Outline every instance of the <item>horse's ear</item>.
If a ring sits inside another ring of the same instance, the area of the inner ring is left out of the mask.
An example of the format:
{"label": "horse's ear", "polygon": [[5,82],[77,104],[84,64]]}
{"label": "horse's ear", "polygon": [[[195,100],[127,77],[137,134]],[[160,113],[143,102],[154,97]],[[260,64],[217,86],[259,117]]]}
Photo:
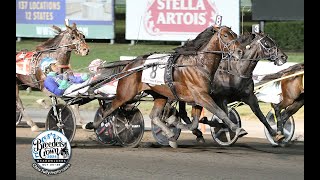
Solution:
{"label": "horse's ear", "polygon": [[218,32],[220,27],[215,25],[212,26],[214,31]]}
{"label": "horse's ear", "polygon": [[76,23],[73,23],[71,28],[72,30],[76,30],[77,26],[76,28]]}
{"label": "horse's ear", "polygon": [[57,26],[53,25],[52,28],[54,31],[54,32],[58,34],[61,33],[61,29]]}

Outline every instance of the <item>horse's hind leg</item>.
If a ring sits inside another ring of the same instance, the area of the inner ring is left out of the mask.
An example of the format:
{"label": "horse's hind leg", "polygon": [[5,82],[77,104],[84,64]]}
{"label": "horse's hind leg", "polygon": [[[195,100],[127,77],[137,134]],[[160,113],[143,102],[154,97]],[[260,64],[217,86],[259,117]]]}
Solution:
{"label": "horse's hind leg", "polygon": [[293,104],[294,102],[294,100],[286,97],[285,95],[283,99],[280,103],[277,104],[271,103],[271,105],[275,112],[275,116],[277,121],[276,120],[277,124],[277,133],[280,134],[280,133],[283,134],[283,122],[284,122],[282,117],[281,114],[282,114],[281,111],[287,107]]}
{"label": "horse's hind leg", "polygon": [[102,113],[102,118],[97,121],[88,123],[83,125],[83,128],[88,129],[94,129],[98,128],[102,121],[113,112],[120,107],[126,103],[134,98],[138,93],[142,91],[143,90],[139,90],[139,84],[141,81],[138,76],[137,73],[135,73],[118,81],[117,90],[116,95],[114,100],[113,98],[111,105],[108,106]]}
{"label": "horse's hind leg", "polygon": [[[186,109],[186,103],[184,102],[179,102],[179,115],[186,124],[191,124],[191,121],[187,114]],[[200,143],[204,143],[205,141],[201,131],[197,128],[193,130],[192,129],[192,133],[197,136],[196,141]],[[192,116],[198,116],[197,120],[198,119],[199,119],[201,114],[192,114]],[[191,112],[195,113],[198,112],[194,110]]]}
{"label": "horse's hind leg", "polygon": [[22,117],[26,120],[27,124],[31,127],[31,131],[35,132],[39,131],[39,127],[33,122],[29,116],[25,111],[21,100],[19,96],[19,88],[17,82],[16,84],[16,103],[17,107],[20,111],[22,113]]}
{"label": "horse's hind leg", "polygon": [[284,125],[286,122],[289,118],[290,117],[296,113],[304,104],[304,93],[302,93],[294,102],[293,104],[289,106],[281,113],[281,117]]}
{"label": "horse's hind leg", "polygon": [[72,108],[76,118],[76,121],[79,122],[80,125],[86,124],[85,123],[84,119],[80,114],[79,104],[73,104],[75,105],[70,105],[71,109]]}
{"label": "horse's hind leg", "polygon": [[167,127],[165,123],[160,120],[161,115],[162,116],[164,108],[167,102],[167,100],[166,98],[162,98],[154,97],[154,103],[153,108],[149,116],[154,124],[158,126],[165,134],[169,141],[169,145],[174,148],[178,148],[176,140],[173,138],[175,134]]}

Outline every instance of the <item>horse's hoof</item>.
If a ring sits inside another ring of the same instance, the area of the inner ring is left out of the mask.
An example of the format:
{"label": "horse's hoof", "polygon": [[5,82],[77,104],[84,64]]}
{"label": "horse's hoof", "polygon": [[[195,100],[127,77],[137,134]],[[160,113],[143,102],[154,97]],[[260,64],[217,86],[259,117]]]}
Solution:
{"label": "horse's hoof", "polygon": [[282,142],[285,138],[285,136],[281,134],[278,134],[274,137],[274,141],[279,143]]}
{"label": "horse's hoof", "polygon": [[90,129],[88,130],[93,129],[94,129],[93,124],[93,122],[88,122],[90,123],[84,124],[83,123],[82,128],[85,129]]}
{"label": "horse's hoof", "polygon": [[236,136],[238,137],[242,137],[248,134],[243,128],[238,128],[236,131]]}
{"label": "horse's hoof", "polygon": [[205,141],[203,137],[197,137],[196,139],[197,143],[201,143],[201,144],[205,143]]}
{"label": "horse's hoof", "polygon": [[34,132],[39,132],[40,130],[38,126],[37,125],[33,125],[31,128],[31,131]]}
{"label": "horse's hoof", "polygon": [[169,145],[173,148],[178,148],[177,142],[175,141],[169,141]]}

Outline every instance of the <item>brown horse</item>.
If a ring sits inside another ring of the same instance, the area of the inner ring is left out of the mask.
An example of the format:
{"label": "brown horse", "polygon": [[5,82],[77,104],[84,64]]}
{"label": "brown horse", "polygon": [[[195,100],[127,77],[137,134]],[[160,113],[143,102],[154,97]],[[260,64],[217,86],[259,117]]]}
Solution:
{"label": "brown horse", "polygon": [[274,109],[277,120],[277,130],[283,134],[283,127],[287,120],[299,110],[304,104],[304,63],[299,63],[294,65],[280,71],[276,73],[264,76],[259,83],[260,84],[274,80],[281,84],[281,99],[280,103],[276,104],[275,103],[271,103],[272,108]]}
{"label": "brown horse", "polygon": [[[172,147],[177,147],[176,140],[171,138],[175,135],[159,119],[159,113],[161,113],[167,99],[184,101],[190,103],[202,106],[214,113],[228,125],[238,136],[245,132],[242,128],[238,128],[228,117],[226,113],[218,107],[210,96],[210,83],[217,69],[221,59],[226,59],[234,56],[239,59],[241,58],[244,48],[240,49],[240,43],[236,41],[237,35],[229,27],[223,26],[221,27],[210,27],[201,33],[193,40],[185,44],[185,46],[175,53],[169,55],[169,59],[166,64],[166,84],[160,85],[156,85],[142,82],[142,74],[141,67],[145,67],[144,64],[147,58],[141,58],[133,60],[133,62],[127,65],[122,72],[128,72],[128,75],[119,79],[116,95],[111,104],[111,106],[106,108],[103,113],[103,117],[101,121],[91,122],[86,124],[85,128],[90,129],[97,128],[103,119],[109,115],[118,108],[135,97],[139,93],[143,91],[152,93],[155,99],[155,105],[150,115],[152,122],[159,126],[166,134]],[[198,127],[198,119],[194,119],[191,125],[185,127],[192,130]],[[154,108],[159,106],[159,109]]]}
{"label": "brown horse", "polygon": [[[287,56],[266,33],[246,33],[238,37],[238,39],[241,45],[246,47],[244,55],[241,60],[233,59],[233,58],[228,61],[221,61],[217,71],[212,82],[212,86],[211,95],[215,102],[227,113],[228,111],[228,104],[237,101],[243,102],[250,106],[251,109],[268,130],[270,134],[274,137],[275,141],[283,140],[284,136],[274,131],[268,123],[259,106],[257,98],[254,93],[254,83],[252,77],[252,73],[260,59],[265,59],[274,62],[274,64],[280,66],[287,62]],[[186,117],[185,103],[179,103],[179,110],[181,114],[181,118],[188,123],[189,121],[187,115]],[[192,132],[197,136],[197,141],[204,141],[201,130],[196,129]],[[200,122],[214,126],[216,126],[215,122],[209,121],[205,118],[200,120]],[[197,116],[201,116],[199,110]],[[233,144],[231,143],[227,145]]]}
{"label": "brown horse", "polygon": [[17,114],[22,114],[22,117],[26,119],[27,123],[31,128],[32,131],[37,131],[38,127],[31,119],[25,111],[21,100],[19,96],[19,84],[21,83],[28,86],[39,89],[49,95],[45,88],[43,88],[43,82],[46,77],[44,73],[41,71],[40,66],[42,59],[47,58],[51,58],[56,59],[57,63],[56,64],[60,70],[60,74],[61,73],[70,68],[70,59],[72,50],[79,55],[84,56],[88,55],[89,51],[89,47],[86,43],[84,35],[78,30],[75,23],[73,23],[72,26],[66,25],[66,30],[62,30],[58,27],[53,25],[52,29],[53,28],[57,34],[55,37],[49,39],[41,44],[37,46],[35,50],[30,52],[25,51],[21,51],[16,53],[16,62],[18,68],[18,63],[24,62],[23,63],[30,67],[30,69],[21,70],[16,72],[16,104]]}

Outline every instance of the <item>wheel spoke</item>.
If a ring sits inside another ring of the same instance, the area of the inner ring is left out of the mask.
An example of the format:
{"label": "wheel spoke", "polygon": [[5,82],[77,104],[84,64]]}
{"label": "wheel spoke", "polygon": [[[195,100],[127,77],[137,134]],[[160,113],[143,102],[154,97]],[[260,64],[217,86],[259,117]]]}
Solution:
{"label": "wheel spoke", "polygon": [[56,130],[60,129],[56,126],[55,126],[50,129],[51,130]]}
{"label": "wheel spoke", "polygon": [[117,134],[119,135],[120,134],[127,128],[125,127],[119,131],[118,132]]}
{"label": "wheel spoke", "polygon": [[64,124],[71,115],[71,113],[69,113],[68,116],[65,117],[63,121],[62,119],[62,121]]}
{"label": "wheel spoke", "polygon": [[215,134],[215,138],[219,138],[222,132],[224,132],[223,128],[220,128],[218,132],[216,133]]}
{"label": "wheel spoke", "polygon": [[286,130],[288,129],[283,129],[283,134],[287,136],[290,136],[290,131]]}
{"label": "wheel spoke", "polygon": [[161,133],[162,131],[162,129],[160,128],[156,128],[158,129],[154,130],[154,133],[157,134]]}
{"label": "wheel spoke", "polygon": [[276,130],[277,129],[277,125],[275,123],[274,125],[270,125],[272,129]]}
{"label": "wheel spoke", "polygon": [[57,119],[53,114],[52,112],[50,115],[56,122],[57,120]]}
{"label": "wheel spoke", "polygon": [[227,142],[230,142],[231,140],[230,132],[229,131],[225,131],[226,139],[227,137]]}
{"label": "wheel spoke", "polygon": [[73,130],[73,128],[66,127],[62,129],[68,130],[72,132]]}
{"label": "wheel spoke", "polygon": [[123,121],[125,120],[119,118],[118,116],[117,120],[124,124],[125,124],[127,123]]}

